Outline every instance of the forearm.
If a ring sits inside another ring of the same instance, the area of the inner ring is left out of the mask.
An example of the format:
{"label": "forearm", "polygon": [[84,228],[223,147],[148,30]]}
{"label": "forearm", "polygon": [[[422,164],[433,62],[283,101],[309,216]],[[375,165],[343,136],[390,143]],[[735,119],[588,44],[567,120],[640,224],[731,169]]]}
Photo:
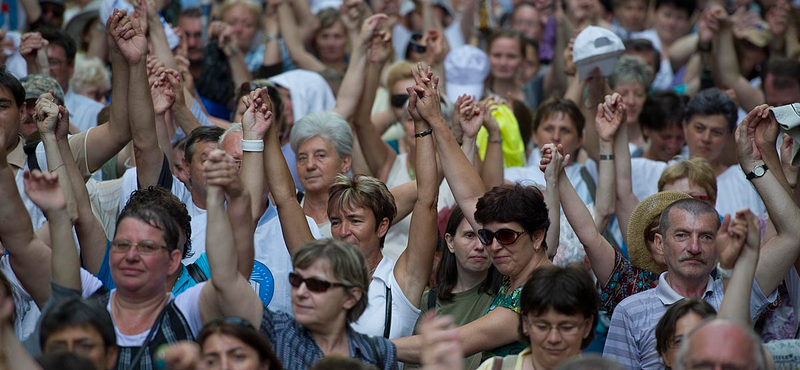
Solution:
{"label": "forearm", "polygon": [[567,76],[565,72],[566,62],[564,58],[563,52],[566,47],[570,36],[567,31],[566,20],[557,21],[555,53],[549,69],[545,77],[544,84],[544,91],[549,93],[545,97],[561,97],[567,89]]}
{"label": "forearm", "polygon": [[418,3],[418,6],[421,5],[421,10],[423,21],[423,33],[430,29],[434,29],[442,33],[443,31],[443,26],[436,15],[433,9],[433,3],[429,1],[422,1]]}
{"label": "forearm", "polygon": [[[67,211],[73,219],[77,218],[77,206],[72,186],[69,180],[69,174],[64,161],[74,161],[72,157],[62,157],[58,142],[59,140],[51,133],[45,133],[41,135],[43,144],[44,144],[48,167],[50,168],[50,172],[55,172],[58,176],[60,185],[64,193],[67,205]],[[66,141],[67,137],[61,140]]]}
{"label": "forearm", "polygon": [[[545,197],[545,201],[548,211],[548,216],[550,220],[550,225],[547,231],[547,236],[546,240],[547,246],[547,252],[548,258],[552,259],[557,252],[560,239],[560,212],[561,206],[558,185],[558,180],[554,181],[546,181]],[[545,179],[548,180],[548,178],[545,174]]]}
{"label": "forearm", "polygon": [[134,155],[136,158],[138,182],[142,187],[156,186],[163,162],[163,153],[159,148],[158,136],[155,125],[155,114],[146,73],[146,66],[143,59],[141,63],[130,65],[130,81],[128,101],[130,115],[128,119],[130,124],[133,142]]}
{"label": "forearm", "polygon": [[614,168],[616,176],[616,205],[615,210],[622,235],[626,240],[628,226],[631,214],[639,201],[632,191],[631,168],[631,163],[630,152],[628,146],[628,137],[626,127],[621,127],[618,131],[615,137],[614,148]]}
{"label": "forearm", "polygon": [[0,361],[0,370],[13,370],[18,369],[41,370],[41,366],[31,357],[16,337],[12,325],[4,325],[0,334],[2,337],[2,349],[0,349],[4,355],[4,361]]}
{"label": "forearm", "polygon": [[772,173],[776,171],[770,169],[764,176],[754,179],[753,183],[766,206],[767,211],[778,234],[767,242],[761,252],[756,273],[756,280],[763,293],[768,295],[778,286],[795,261],[800,255],[800,245],[797,245],[797,240],[800,240],[800,231],[796,226],[796,221],[800,216],[800,210],[792,198],[783,190],[781,185]]}
{"label": "forearm", "polygon": [[[227,287],[236,283],[239,273],[238,252],[230,249],[237,244],[229,218],[224,205],[224,193],[222,189],[216,186],[209,186],[207,190],[207,199],[206,208],[207,212],[206,249],[210,271],[213,277],[211,281],[215,289],[219,292],[224,292]],[[245,225],[236,225],[240,227]]]}
{"label": "forearm", "polygon": [[504,165],[502,149],[502,138],[499,132],[495,133],[490,133],[488,139],[486,153],[481,171],[481,177],[485,186],[485,189],[491,189],[504,183]]}
{"label": "forearm", "polygon": [[233,229],[234,246],[235,246],[238,263],[238,271],[245,279],[249,279],[254,265],[254,241],[253,237],[255,230],[255,222],[251,210],[250,197],[246,190],[243,193],[236,197],[229,199],[227,206],[227,210],[231,225],[236,225]]}
{"label": "forearm", "polygon": [[247,63],[245,61],[244,56],[238,49],[234,54],[227,56],[228,63],[231,69],[232,76],[235,86],[239,86],[252,80],[252,77],[248,69]]}
{"label": "forearm", "polygon": [[[598,182],[596,190],[594,209],[595,223],[598,232],[603,233],[607,226],[614,211],[616,201],[615,168],[615,161],[606,157],[607,159],[600,159],[598,166]],[[600,141],[600,156],[613,156],[614,151],[613,148],[614,142]],[[626,130],[623,126],[620,130]]]}
{"label": "forearm", "polygon": [[[242,162],[242,167],[240,173],[243,184],[245,188],[250,195],[250,208],[253,219],[256,223],[263,213],[263,200],[265,196],[269,192],[266,186],[266,182],[264,170],[264,152],[243,151]],[[264,140],[256,133],[249,131],[243,133],[243,140]]]}
{"label": "forearm", "polygon": [[172,118],[173,122],[179,127],[180,127],[187,136],[196,128],[201,126],[199,122],[195,116],[191,112],[190,108],[185,105],[175,104],[170,111]]}
{"label": "forearm", "polygon": [[279,40],[280,36],[279,22],[277,16],[273,15],[264,17],[265,26],[264,31],[268,38],[265,43],[262,66],[272,66],[282,62],[280,46]]}
{"label": "forearm", "polygon": [[52,251],[51,264],[53,282],[67,288],[81,290],[80,269],[80,261],[72,233],[72,225],[68,212],[64,209],[48,211],[45,213],[50,224],[50,231]]}
{"label": "forearm", "polygon": [[300,38],[296,21],[289,4],[283,2],[278,8],[278,16],[281,34],[288,52],[293,61],[301,68],[318,72],[324,70],[326,67],[306,50]]}
{"label": "forearm", "polygon": [[559,175],[558,186],[562,205],[566,217],[580,241],[584,246],[585,250],[598,281],[604,285],[610,279],[614,264],[614,252],[613,248],[594,227],[581,227],[581,225],[594,225],[594,220],[585,205],[580,198],[563,170]]}
{"label": "forearm", "polygon": [[23,7],[29,24],[35,23],[37,21],[42,17],[42,9],[39,1],[35,0],[21,0],[21,4]]}
{"label": "forearm", "polygon": [[[337,96],[337,102],[333,112],[337,113],[343,117],[346,121],[350,121],[357,109],[360,110],[367,109],[371,110],[377,85],[373,82],[374,86],[365,86],[364,69],[368,68],[368,76],[376,74],[370,70],[377,68],[371,63],[367,63],[366,56],[361,46],[356,42],[354,46],[346,73],[344,77]],[[368,93],[367,87],[372,88],[371,94]],[[378,80],[380,71],[378,66]]]}
{"label": "forearm", "polygon": [[384,182],[388,176],[389,167],[393,161],[394,157],[392,149],[385,143],[382,140],[379,132],[372,123],[370,114],[380,80],[380,67],[374,63],[369,63],[366,68],[366,77],[364,83],[363,99],[358,107],[353,126],[357,137],[367,165],[374,176]]}
{"label": "forearm", "polygon": [[[472,165],[476,167],[476,169],[480,167],[476,164],[477,158],[477,147],[476,138],[473,137],[471,138],[464,136],[462,140],[461,150],[464,155],[469,161]],[[484,180],[484,184],[486,187],[486,183]]]}
{"label": "forearm", "polygon": [[314,32],[319,28],[319,20],[311,11],[309,2],[301,1],[292,1],[291,4],[293,19],[297,20],[299,26],[299,35],[302,43],[311,42]]}
{"label": "forearm", "polygon": [[719,77],[721,83],[727,87],[732,88],[740,77],[742,77],[739,68],[738,58],[735,51],[733,31],[730,26],[722,26],[714,42],[713,53],[715,64],[716,76]]}
{"label": "forearm", "polygon": [[[752,321],[750,311],[750,305],[752,286],[758,260],[758,251],[751,250],[748,246],[744,246],[740,256],[736,262],[731,278],[727,282],[725,288],[722,302],[718,313],[718,317],[736,321],[746,326],[752,326]],[[770,295],[766,291],[765,294]]]}
{"label": "forearm", "polygon": [[688,63],[688,62],[697,51],[699,41],[699,37],[697,33],[692,34],[680,38],[671,44],[668,50],[668,56],[673,67],[673,70],[676,70]]}
{"label": "forearm", "polygon": [[159,60],[165,64],[166,68],[171,69],[178,69],[173,53],[169,46],[167,39],[166,34],[158,14],[153,15],[148,17],[148,27],[149,31],[148,38],[152,46],[153,53]]}

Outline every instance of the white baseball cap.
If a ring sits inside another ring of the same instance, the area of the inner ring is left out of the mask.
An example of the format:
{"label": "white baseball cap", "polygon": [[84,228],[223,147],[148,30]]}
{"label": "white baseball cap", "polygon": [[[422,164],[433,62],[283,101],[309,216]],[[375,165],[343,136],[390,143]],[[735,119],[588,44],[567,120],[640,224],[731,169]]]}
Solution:
{"label": "white baseball cap", "polygon": [[482,50],[476,47],[469,45],[464,45],[450,51],[447,55],[444,61],[444,66],[446,81],[446,94],[451,102],[455,102],[460,95],[465,94],[469,95],[478,100],[482,98],[484,89],[484,83],[490,71],[489,59],[486,53]]}
{"label": "white baseball cap", "polygon": [[800,103],[794,103],[792,104],[771,108],[769,110],[784,132],[791,136],[794,142],[792,149],[792,166],[800,166],[800,155],[798,155],[800,151]]}
{"label": "white baseball cap", "polygon": [[625,47],[621,39],[613,32],[605,28],[593,26],[587,26],[576,38],[573,47],[573,61],[578,69],[581,80],[587,79],[595,68],[600,68],[601,74],[606,77],[610,76],[613,72],[617,59],[624,51]]}

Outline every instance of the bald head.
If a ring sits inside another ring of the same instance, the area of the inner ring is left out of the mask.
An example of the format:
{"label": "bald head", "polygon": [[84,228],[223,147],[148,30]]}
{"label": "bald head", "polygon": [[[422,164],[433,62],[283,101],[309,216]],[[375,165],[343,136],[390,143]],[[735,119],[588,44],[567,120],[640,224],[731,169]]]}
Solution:
{"label": "bald head", "polygon": [[676,370],[713,367],[719,366],[723,368],[767,370],[767,362],[760,338],[750,329],[736,322],[725,319],[711,319],[701,323],[691,331],[683,342],[678,354]]}

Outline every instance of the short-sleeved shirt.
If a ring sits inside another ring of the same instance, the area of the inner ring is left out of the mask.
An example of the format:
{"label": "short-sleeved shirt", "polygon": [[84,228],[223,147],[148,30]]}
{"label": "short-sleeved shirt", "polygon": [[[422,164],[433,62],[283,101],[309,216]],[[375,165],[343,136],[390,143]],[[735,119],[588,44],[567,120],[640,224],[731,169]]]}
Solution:
{"label": "short-sleeved shirt", "polygon": [[[614,311],[603,354],[604,357],[617,361],[628,369],[660,370],[664,368],[663,360],[656,350],[655,328],[658,322],[671,305],[684,298],[672,289],[666,281],[666,272],[660,275],[657,287],[629,297],[623,300]],[[770,292],[769,298],[763,293],[755,281],[751,290],[750,308],[751,317],[754,321],[767,306],[776,299],[776,292]],[[723,283],[721,279],[713,280],[709,277],[705,292],[701,298],[718,310],[722,302],[723,296]]]}
{"label": "short-sleeved shirt", "polygon": [[[283,366],[284,370],[307,370],[325,356],[314,340],[309,330],[294,320],[292,316],[286,313],[271,311],[265,307],[260,328],[260,332],[269,340],[273,350]],[[360,334],[348,326],[347,331],[350,357],[358,359],[365,363],[374,365],[383,370],[391,370],[396,368],[397,353],[395,345],[385,338]]]}
{"label": "short-sleeved shirt", "polygon": [[373,336],[383,336],[386,324],[387,285],[391,290],[391,325],[389,338],[394,339],[412,335],[415,325],[420,313],[420,309],[416,307],[409,301],[396,279],[394,273],[396,262],[388,257],[384,256],[373,274],[373,278],[368,288],[368,305],[361,317],[351,325],[353,329],[360,333]]}
{"label": "short-sleeved shirt", "polygon": [[601,307],[599,311],[604,312],[609,316],[611,316],[615,307],[623,300],[628,297],[646,290],[654,288],[658,285],[659,275],[633,265],[615,249],[615,259],[614,268],[607,284],[600,286]]}
{"label": "short-sleeved shirt", "polygon": [[[518,314],[520,313],[520,295],[522,291],[522,285],[511,291],[511,279],[507,276],[503,278],[503,282],[499,290],[492,303],[485,313],[488,314],[498,307],[508,308]],[[505,357],[505,356],[518,354],[527,347],[527,344],[520,342],[514,342],[488,351],[484,351],[482,355],[482,362],[492,357],[496,356]]]}

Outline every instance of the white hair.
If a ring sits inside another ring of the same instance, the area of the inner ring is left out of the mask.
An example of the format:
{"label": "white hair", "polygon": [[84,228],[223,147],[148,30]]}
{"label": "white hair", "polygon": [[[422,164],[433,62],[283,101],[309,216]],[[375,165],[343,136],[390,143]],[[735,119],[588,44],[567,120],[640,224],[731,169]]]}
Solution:
{"label": "white hair", "polygon": [[221,148],[222,144],[229,133],[234,132],[242,133],[243,135],[243,127],[241,123],[232,123],[224,132],[220,137],[220,138],[218,142],[218,148]]}
{"label": "white hair", "polygon": [[296,154],[303,142],[318,136],[331,144],[338,154],[340,158],[344,156],[352,154],[353,146],[353,134],[348,122],[338,114],[330,112],[316,112],[305,116],[293,125],[290,136],[292,149]]}

